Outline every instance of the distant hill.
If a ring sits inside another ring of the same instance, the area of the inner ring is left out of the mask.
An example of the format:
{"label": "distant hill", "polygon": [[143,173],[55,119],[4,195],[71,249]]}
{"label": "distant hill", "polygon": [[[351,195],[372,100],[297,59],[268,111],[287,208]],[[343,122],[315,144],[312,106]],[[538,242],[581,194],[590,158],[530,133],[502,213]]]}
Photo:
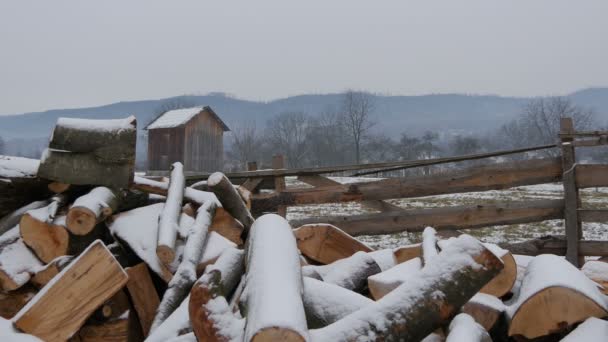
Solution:
{"label": "distant hill", "polygon": [[[230,127],[245,121],[256,121],[259,127],[276,114],[286,111],[302,111],[312,114],[318,114],[330,108],[339,108],[342,94],[317,94],[294,96],[267,102],[248,101],[219,94],[201,96],[182,96],[165,99],[122,102],[96,107],[69,109],[60,109],[6,116],[0,116],[0,136],[6,140],[13,139],[24,142],[35,141],[39,144],[49,135],[58,117],[74,117],[104,119],[123,117],[132,113],[138,118],[138,127],[143,128],[155,115],[164,104],[171,101],[186,101],[194,105],[210,105]],[[418,96],[376,96],[376,107],[375,112],[378,123],[376,129],[392,136],[397,136],[404,131],[412,133],[427,130],[466,132],[477,132],[492,129],[511,119],[518,113],[529,98],[522,98],[480,95],[437,94]],[[608,88],[589,88],[568,95],[576,104],[594,108],[602,123],[608,122]]]}

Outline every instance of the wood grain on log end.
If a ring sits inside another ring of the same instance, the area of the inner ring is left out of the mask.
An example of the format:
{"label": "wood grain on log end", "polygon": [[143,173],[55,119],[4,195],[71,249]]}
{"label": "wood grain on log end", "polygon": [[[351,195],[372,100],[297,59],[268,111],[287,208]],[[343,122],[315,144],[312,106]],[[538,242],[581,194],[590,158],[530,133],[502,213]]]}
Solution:
{"label": "wood grain on log end", "polygon": [[172,263],[175,258],[175,251],[168,246],[162,245],[158,246],[157,245],[156,252],[158,257],[163,264],[168,265]]}
{"label": "wood grain on log end", "polygon": [[304,342],[306,339],[296,332],[286,328],[272,327],[270,328],[266,328],[260,331],[254,335],[251,341],[254,342],[272,342],[276,341],[295,342]]}
{"label": "wood grain on log end", "polygon": [[68,229],[73,233],[77,235],[84,235],[92,231],[96,224],[97,220],[95,213],[89,209],[84,207],[72,207],[68,212],[66,219],[66,225]]}
{"label": "wood grain on log end", "polygon": [[37,256],[45,263],[49,263],[54,259],[60,256],[67,255],[69,246],[69,234],[65,227],[44,222],[39,221],[28,214],[22,216],[20,224],[20,232],[25,244],[32,249]]}

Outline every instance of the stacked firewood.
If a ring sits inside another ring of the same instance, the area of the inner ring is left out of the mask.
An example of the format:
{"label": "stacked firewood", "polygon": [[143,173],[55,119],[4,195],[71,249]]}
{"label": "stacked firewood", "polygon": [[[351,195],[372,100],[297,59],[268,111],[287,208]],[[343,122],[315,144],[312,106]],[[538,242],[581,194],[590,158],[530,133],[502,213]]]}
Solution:
{"label": "stacked firewood", "polygon": [[[608,326],[608,301],[602,286],[608,283],[608,262],[590,261],[580,271],[558,256],[524,257],[466,235],[443,239],[430,227],[423,232],[422,243],[394,249],[375,250],[330,224],[306,225],[293,229],[283,217],[273,214],[252,217],[248,191],[231,183],[222,173],[215,173],[194,188],[186,186],[182,164],[174,163],[169,179],[148,179],[124,171],[131,168],[130,140],[121,136],[135,129],[131,120],[87,125],[82,122],[59,121],[58,126],[74,130],[72,136],[92,128],[106,144],[104,151],[116,152],[115,142],[121,153],[112,163],[99,144],[90,144],[88,149],[64,146],[58,151],[47,153],[43,162],[63,171],[40,174],[35,161],[9,157],[0,160],[0,189],[22,194],[18,199],[2,201],[4,218],[0,219],[0,317],[0,340],[91,341],[335,341],[517,341],[530,339],[584,341],[604,340]],[[73,175],[70,163],[82,163],[83,157],[116,172]],[[63,137],[56,131],[51,141]],[[34,188],[30,196],[20,193]]]}

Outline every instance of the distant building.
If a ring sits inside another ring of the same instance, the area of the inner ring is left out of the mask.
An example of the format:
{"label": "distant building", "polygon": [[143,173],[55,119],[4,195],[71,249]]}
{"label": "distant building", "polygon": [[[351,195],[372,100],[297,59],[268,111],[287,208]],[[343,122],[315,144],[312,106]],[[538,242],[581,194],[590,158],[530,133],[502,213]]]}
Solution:
{"label": "distant building", "polygon": [[211,172],[222,170],[223,162],[223,134],[230,129],[209,106],[172,110],[163,113],[146,126],[148,133],[148,170],[169,170],[171,164],[178,161],[183,163],[185,171],[202,171]]}

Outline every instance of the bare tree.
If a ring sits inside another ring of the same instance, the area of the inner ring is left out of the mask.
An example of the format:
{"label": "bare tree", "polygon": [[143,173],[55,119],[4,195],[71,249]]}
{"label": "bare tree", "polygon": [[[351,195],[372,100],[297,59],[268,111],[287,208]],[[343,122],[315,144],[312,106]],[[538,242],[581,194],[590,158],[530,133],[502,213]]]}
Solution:
{"label": "bare tree", "polygon": [[349,90],[344,94],[342,106],[342,120],[351,139],[354,146],[355,160],[357,164],[361,162],[361,147],[362,141],[366,136],[375,123],[372,119],[372,115],[375,108],[375,104],[373,96],[368,93]]}
{"label": "bare tree", "polygon": [[457,135],[450,141],[449,146],[450,144],[450,149],[453,155],[463,155],[472,154],[477,152],[481,150],[481,145],[479,139],[475,137],[471,136],[463,136]]}
{"label": "bare tree", "polygon": [[310,119],[304,112],[286,112],[278,115],[269,121],[266,130],[266,135],[269,147],[273,153],[282,153],[287,159],[287,163],[289,167],[302,167],[305,163],[309,148],[307,142],[307,138],[310,127]]}
{"label": "bare tree", "polygon": [[5,143],[2,137],[0,137],[0,154],[4,154],[5,152]]}
{"label": "bare tree", "polygon": [[308,143],[310,148],[309,159],[312,166],[324,166],[344,164],[348,162],[348,138],[345,126],[341,124],[341,117],[337,111],[332,108],[326,108],[321,114],[311,119],[308,135]]}
{"label": "bare tree", "polygon": [[261,153],[262,144],[262,140],[257,129],[255,121],[246,122],[232,127],[231,134],[232,138],[232,142],[229,154],[231,158],[237,160],[240,165],[245,165],[246,162],[253,161],[258,161]]}

